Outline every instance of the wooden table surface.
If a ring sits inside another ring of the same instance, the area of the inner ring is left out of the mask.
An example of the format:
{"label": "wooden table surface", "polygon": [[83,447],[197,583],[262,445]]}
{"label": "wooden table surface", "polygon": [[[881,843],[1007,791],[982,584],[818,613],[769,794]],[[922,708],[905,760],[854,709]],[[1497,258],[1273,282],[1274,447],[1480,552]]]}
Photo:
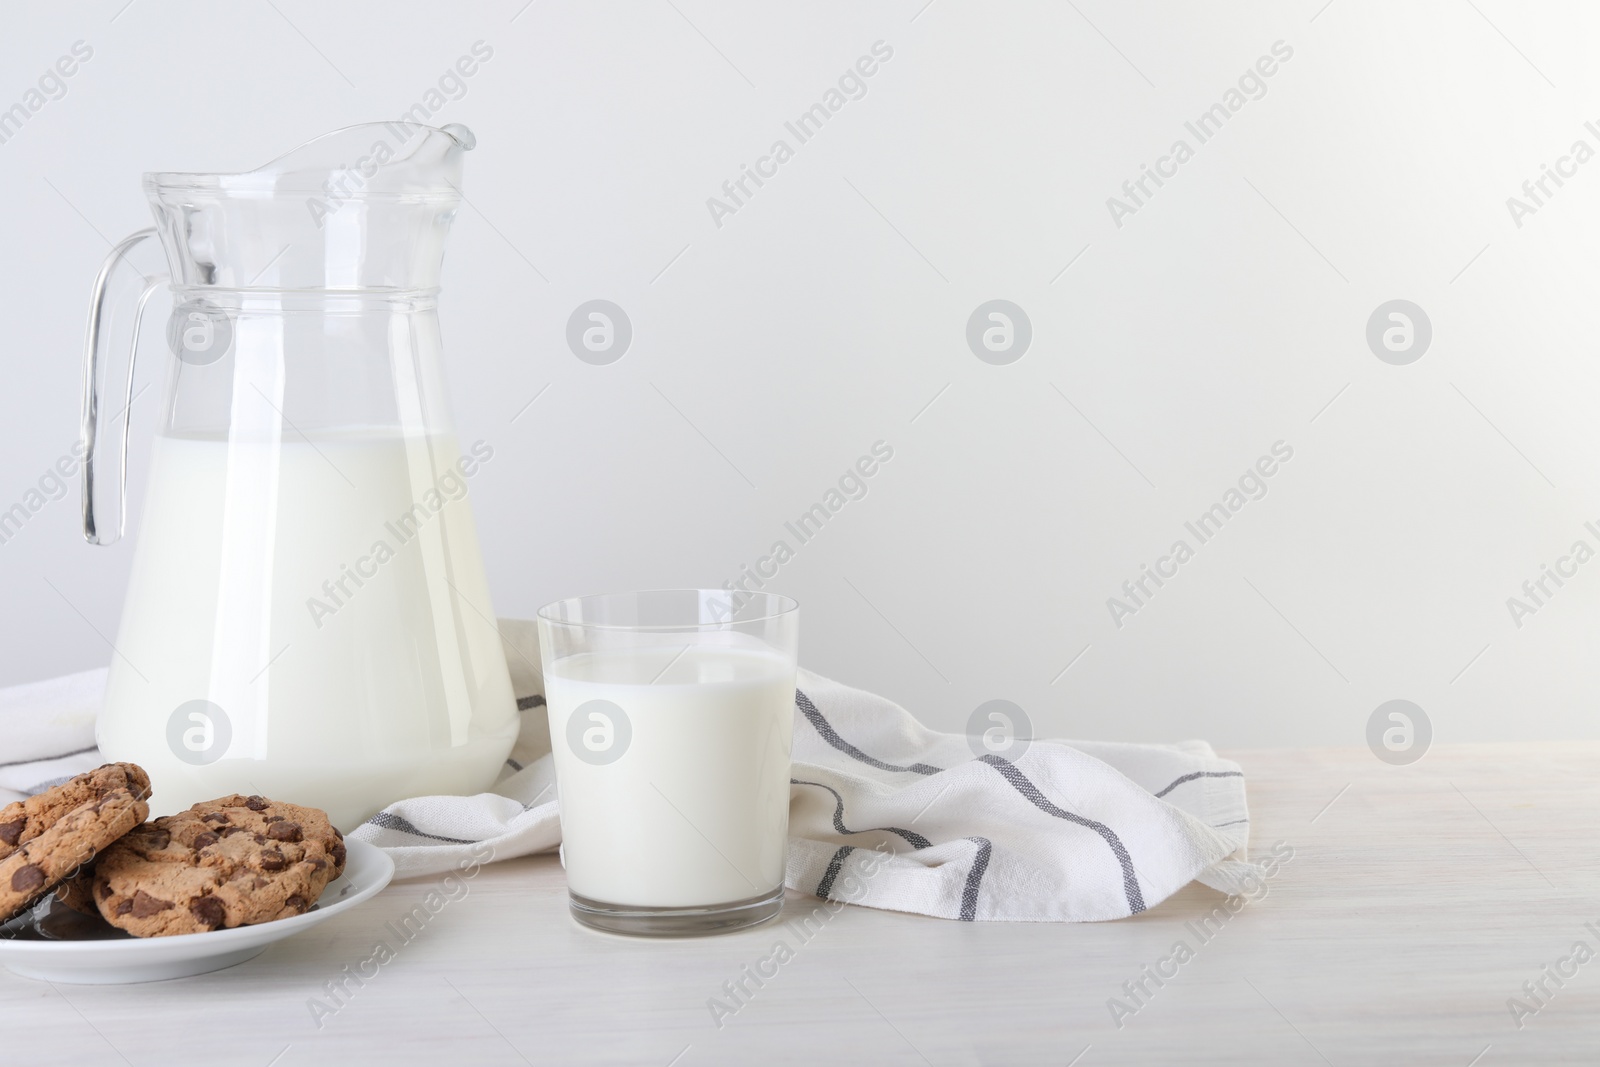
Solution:
{"label": "wooden table surface", "polygon": [[[52,986],[0,972],[0,1064],[250,1065],[359,1064],[622,1064],[655,1067],[784,1062],[851,1065],[1394,1064],[1481,1065],[1600,1062],[1600,743],[1439,746],[1413,767],[1387,767],[1364,749],[1230,751],[1248,773],[1256,853],[1293,850],[1259,899],[1201,925],[1224,898],[1196,884],[1134,920],[1078,925],[962,923],[844,907],[805,942],[783,924],[695,941],[640,941],[590,933],[567,918],[563,875],[554,857],[531,857],[486,867],[366,984],[334,1000],[324,986],[371,955],[376,941],[438,885],[436,878],[397,882],[368,904],[229,970],[180,981],[120,987]],[[795,954],[739,1004],[724,991],[783,939]],[[807,914],[821,902],[791,893],[784,920]],[[712,997],[738,1009],[713,1019]],[[1146,965],[1170,974],[1157,986]]]}

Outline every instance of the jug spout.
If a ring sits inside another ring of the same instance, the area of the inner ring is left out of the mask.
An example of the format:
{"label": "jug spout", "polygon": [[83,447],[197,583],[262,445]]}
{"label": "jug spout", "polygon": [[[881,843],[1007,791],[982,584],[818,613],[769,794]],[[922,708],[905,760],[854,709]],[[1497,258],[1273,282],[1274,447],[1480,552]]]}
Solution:
{"label": "jug spout", "polygon": [[472,131],[459,124],[438,128],[402,121],[356,125],[315,138],[255,170],[232,174],[150,173],[143,177],[175,287],[292,290],[424,290],[436,287],[448,228],[459,205],[463,155],[476,145]]}

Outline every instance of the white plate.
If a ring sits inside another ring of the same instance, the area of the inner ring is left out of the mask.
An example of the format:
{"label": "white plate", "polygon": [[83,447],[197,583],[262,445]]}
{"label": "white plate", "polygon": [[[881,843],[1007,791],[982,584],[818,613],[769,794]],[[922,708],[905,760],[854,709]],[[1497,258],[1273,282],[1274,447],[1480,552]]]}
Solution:
{"label": "white plate", "polygon": [[392,859],[378,846],[348,840],[345,872],[327,887],[315,906],[305,914],[262,924],[199,933],[137,939],[96,918],[86,917],[56,902],[52,893],[41,904],[0,927],[0,966],[25,977],[54,982],[85,984],[131,983],[185,977],[225,968],[251,959],[272,943],[307,930],[375,895],[389,883],[395,871]]}

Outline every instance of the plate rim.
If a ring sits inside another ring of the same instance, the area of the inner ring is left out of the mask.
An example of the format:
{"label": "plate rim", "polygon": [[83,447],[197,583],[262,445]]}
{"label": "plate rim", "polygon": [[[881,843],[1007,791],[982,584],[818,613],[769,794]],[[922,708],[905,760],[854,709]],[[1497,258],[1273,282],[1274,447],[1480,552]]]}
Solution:
{"label": "plate rim", "polygon": [[67,941],[0,938],[0,957],[26,957],[118,953],[130,956],[176,954],[212,955],[246,948],[251,945],[285,938],[324,921],[369,899],[388,886],[395,873],[394,861],[383,848],[366,842],[346,839],[347,869],[328,888],[351,876],[352,861],[358,858],[362,868],[372,865],[372,880],[347,897],[303,914],[269,922],[209,931],[143,938]]}

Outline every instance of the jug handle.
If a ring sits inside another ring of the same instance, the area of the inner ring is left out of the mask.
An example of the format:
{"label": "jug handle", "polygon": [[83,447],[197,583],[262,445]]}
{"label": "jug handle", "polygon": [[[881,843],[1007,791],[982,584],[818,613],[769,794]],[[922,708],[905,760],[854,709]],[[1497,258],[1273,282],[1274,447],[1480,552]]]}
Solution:
{"label": "jug handle", "polygon": [[[82,511],[84,535],[89,543],[107,545],[119,539],[124,529],[128,410],[134,398],[132,393],[134,360],[142,318],[148,299],[167,278],[166,264],[154,228],[136,232],[115,246],[101,268],[94,285],[86,334],[84,394],[79,450],[82,457]],[[123,391],[118,403],[108,404],[110,388],[121,382]],[[108,454],[106,437],[116,450]],[[119,418],[122,422],[120,433],[114,429]]]}

